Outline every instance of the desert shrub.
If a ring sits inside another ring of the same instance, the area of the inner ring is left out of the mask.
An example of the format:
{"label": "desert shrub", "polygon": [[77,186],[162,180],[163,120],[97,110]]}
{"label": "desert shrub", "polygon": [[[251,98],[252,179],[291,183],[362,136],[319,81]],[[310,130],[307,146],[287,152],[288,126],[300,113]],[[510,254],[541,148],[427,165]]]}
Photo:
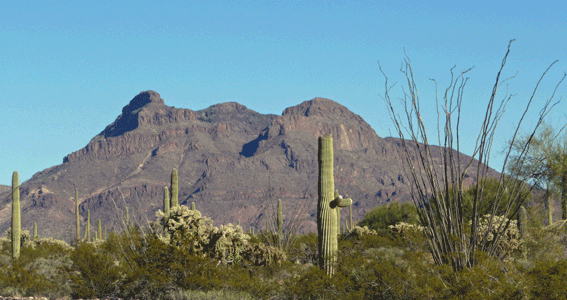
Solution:
{"label": "desert shrub", "polygon": [[3,248],[0,252],[0,295],[21,296],[30,296],[61,297],[69,294],[71,290],[69,279],[69,275],[66,269],[72,264],[69,258],[70,248],[63,246],[64,242],[46,238],[43,242],[31,243],[28,240],[21,249],[20,257],[16,260],[11,259],[10,250]]}
{"label": "desert shrub", "polygon": [[119,288],[119,282],[121,279],[120,271],[113,258],[98,249],[92,243],[79,243],[71,253],[71,257],[73,264],[69,270],[72,274],[71,278],[73,287],[72,298],[95,298],[114,297],[118,296]]}
{"label": "desert shrub", "polygon": [[563,260],[555,261],[547,260],[538,262],[536,266],[527,272],[531,280],[530,296],[534,299],[565,299],[565,295],[567,295],[567,286],[564,281],[567,277],[567,260]]}
{"label": "desert shrub", "polygon": [[[500,201],[496,209],[495,215],[504,215],[509,204],[510,204],[510,200],[515,198],[522,199],[527,203],[532,199],[532,195],[527,187],[523,186],[518,196],[512,195],[512,188],[514,185],[513,181],[508,183],[509,188],[500,188],[501,183],[498,178],[486,178],[484,183],[481,185],[483,189],[483,199],[486,199],[490,201],[480,201],[478,209],[478,214],[482,216],[493,213],[493,209],[494,199],[497,199],[497,194],[503,195],[498,197]],[[473,205],[473,200],[477,191],[477,187],[475,185],[463,192],[463,216],[465,224],[470,221],[472,215]],[[510,219],[516,219],[516,212],[512,209],[506,217]]]}
{"label": "desert shrub", "polygon": [[367,226],[370,229],[378,231],[386,231],[390,225],[394,225],[401,222],[413,224],[419,224],[419,217],[414,204],[409,202],[403,203],[392,202],[390,204],[378,206],[366,213],[363,219],[357,225],[361,227]]}

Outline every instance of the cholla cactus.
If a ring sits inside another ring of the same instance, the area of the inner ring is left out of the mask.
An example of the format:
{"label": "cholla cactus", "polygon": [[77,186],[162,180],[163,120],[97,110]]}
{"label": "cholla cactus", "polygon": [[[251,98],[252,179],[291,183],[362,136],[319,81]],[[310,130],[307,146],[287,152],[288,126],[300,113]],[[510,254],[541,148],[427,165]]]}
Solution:
{"label": "cholla cactus", "polygon": [[223,225],[219,228],[213,226],[210,218],[203,217],[198,210],[192,210],[185,206],[170,207],[170,212],[168,216],[160,210],[156,214],[157,217],[162,219],[158,222],[169,234],[169,238],[162,237],[163,241],[180,248],[186,248],[192,253],[199,255],[208,256],[219,260],[225,263],[229,263],[241,260],[254,258],[255,263],[267,263],[280,262],[286,259],[282,251],[275,250],[267,246],[253,246],[249,244],[250,236],[244,232],[241,226],[231,224]]}
{"label": "cholla cactus", "polygon": [[358,237],[370,235],[377,235],[377,233],[375,230],[371,229],[370,229],[366,226],[362,227],[358,226],[355,226],[350,233],[350,235]]}
{"label": "cholla cactus", "polygon": [[[520,249],[521,243],[521,239],[516,220],[511,220],[509,225],[505,232],[501,236],[498,242],[497,250],[495,254],[503,259],[508,256],[513,252]],[[488,232],[486,243],[490,244],[494,243],[494,235],[499,230],[500,224],[506,224],[509,220],[503,216],[494,216],[490,229],[488,226],[491,217],[490,213],[480,218],[479,227],[479,236],[482,237]],[[500,230],[504,230],[504,225],[500,229]]]}

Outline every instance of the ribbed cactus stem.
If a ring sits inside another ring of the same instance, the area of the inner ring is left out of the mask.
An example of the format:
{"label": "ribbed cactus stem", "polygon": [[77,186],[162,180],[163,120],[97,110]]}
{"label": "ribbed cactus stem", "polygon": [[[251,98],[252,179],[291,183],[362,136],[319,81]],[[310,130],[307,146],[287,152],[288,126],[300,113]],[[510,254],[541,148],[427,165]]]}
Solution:
{"label": "ribbed cactus stem", "polygon": [[335,270],[334,266],[337,259],[338,246],[337,231],[338,227],[337,222],[337,208],[342,207],[346,207],[352,203],[352,199],[343,199],[334,188],[333,161],[333,145],[332,136],[330,134],[318,138],[318,157],[319,169],[318,192],[318,211],[317,216],[319,260],[318,261],[319,267],[326,270],[327,275],[332,276]]}
{"label": "ribbed cactus stem", "polygon": [[21,232],[21,219],[20,200],[19,177],[18,172],[14,170],[12,181],[12,228],[11,226],[12,257],[15,259],[19,258],[20,254]]}
{"label": "ribbed cactus stem", "polygon": [[98,232],[97,239],[102,240],[102,226],[101,221],[102,220],[98,219],[98,225],[97,223],[98,227],[97,225],[98,229]]}
{"label": "ribbed cactus stem", "polygon": [[33,241],[35,241],[39,238],[38,236],[37,227],[37,223],[34,223],[33,234]]}
{"label": "ribbed cactus stem", "polygon": [[95,241],[98,241],[99,239],[98,231],[95,231]]}
{"label": "ribbed cactus stem", "polygon": [[76,187],[75,190],[75,206],[76,224],[76,238],[78,242],[81,239],[80,234],[80,221],[79,206],[78,195],[78,191]]}
{"label": "ribbed cactus stem", "polygon": [[178,198],[178,173],[177,169],[173,169],[171,176],[171,203],[170,208],[176,207],[179,205]]}
{"label": "ribbed cactus stem", "polygon": [[86,237],[86,241],[89,242],[91,241],[91,237],[90,230],[91,226],[90,219],[90,210],[88,210],[87,215],[87,220]]}
{"label": "ribbed cactus stem", "polygon": [[282,203],[281,199],[278,199],[277,210],[277,217],[278,237],[278,245],[281,247],[283,244],[283,214]]}
{"label": "ribbed cactus stem", "polygon": [[[164,188],[163,207],[165,216],[165,218],[169,218],[170,210],[170,206],[169,191],[168,187],[164,187]],[[170,237],[169,231],[168,233],[166,230],[165,235],[165,237],[168,238]]]}
{"label": "ribbed cactus stem", "polygon": [[191,210],[194,211],[196,210],[196,207],[194,202],[192,202],[191,206]]}
{"label": "ribbed cactus stem", "polygon": [[108,239],[107,238],[107,225],[105,225],[104,228],[104,240]]}
{"label": "ribbed cactus stem", "polygon": [[[336,208],[337,220],[336,224],[337,226],[337,235],[340,235],[341,233],[341,224],[340,219],[341,221],[340,214],[340,208]],[[337,195],[338,197],[338,192],[334,195]]]}

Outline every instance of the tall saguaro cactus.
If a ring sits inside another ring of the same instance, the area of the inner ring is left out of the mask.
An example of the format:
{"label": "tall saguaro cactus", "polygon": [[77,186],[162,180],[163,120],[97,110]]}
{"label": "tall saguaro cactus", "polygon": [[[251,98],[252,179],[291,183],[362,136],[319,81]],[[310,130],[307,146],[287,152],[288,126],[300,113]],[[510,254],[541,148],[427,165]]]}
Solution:
{"label": "tall saguaro cactus", "polygon": [[103,240],[102,232],[102,228],[101,219],[98,219],[98,231],[97,236],[99,240]]}
{"label": "tall saguaro cactus", "polygon": [[280,248],[283,244],[283,214],[282,203],[281,199],[278,199],[277,209],[277,213],[278,239],[278,245]]}
{"label": "tall saguaro cactus", "polygon": [[19,177],[18,172],[14,170],[12,181],[12,224],[11,231],[12,253],[12,257],[15,259],[19,258],[20,254],[21,232],[21,217],[20,200]]}
{"label": "tall saguaro cactus", "polygon": [[89,242],[91,241],[91,237],[90,226],[91,225],[90,220],[90,210],[88,210],[87,213],[87,219],[86,236],[86,241]]}
{"label": "tall saguaro cactus", "polygon": [[178,173],[177,169],[174,168],[171,175],[171,208],[176,207],[179,205],[178,198]]}
{"label": "tall saguaro cactus", "polygon": [[[164,187],[164,194],[163,203],[164,213],[167,218],[169,218],[170,210],[170,204],[169,193],[169,189],[166,187]],[[169,238],[170,236],[169,232],[167,230],[165,233],[166,238]]]}
{"label": "tall saguaro cactus", "polygon": [[318,261],[319,267],[326,270],[327,275],[332,276],[335,270],[334,265],[337,259],[338,246],[337,229],[338,231],[337,218],[337,208],[350,206],[352,202],[351,198],[343,199],[334,188],[333,161],[333,145],[332,136],[329,134],[318,138],[318,161],[319,165],[318,198],[317,224],[318,230],[318,247],[319,257]]}
{"label": "tall saguaro cactus", "polygon": [[81,238],[80,235],[80,221],[79,206],[78,195],[78,191],[76,187],[75,189],[75,205],[76,213],[75,211],[76,219],[76,239],[78,242]]}

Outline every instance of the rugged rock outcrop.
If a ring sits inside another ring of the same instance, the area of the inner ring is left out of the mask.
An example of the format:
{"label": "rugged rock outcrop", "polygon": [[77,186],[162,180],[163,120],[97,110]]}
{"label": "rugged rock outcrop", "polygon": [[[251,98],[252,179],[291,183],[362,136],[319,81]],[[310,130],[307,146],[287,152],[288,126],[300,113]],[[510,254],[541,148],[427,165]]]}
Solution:
{"label": "rugged rock outcrop", "polygon": [[[37,173],[28,181],[22,184],[22,227],[29,230],[37,221],[40,235],[70,240],[74,235],[74,189],[79,188],[80,211],[85,223],[87,210],[91,210],[91,219],[99,219],[110,229],[121,230],[124,221],[125,207],[129,207],[131,219],[136,223],[142,224],[155,219],[155,212],[162,207],[163,187],[169,186],[171,170],[177,167],[179,174],[179,199],[181,204],[196,203],[196,207],[219,224],[240,222],[246,229],[252,227],[263,228],[265,218],[269,216],[278,199],[283,199],[284,219],[288,220],[297,213],[303,221],[303,231],[316,231],[317,167],[317,137],[330,132],[334,137],[336,186],[343,195],[353,198],[354,220],[360,220],[365,212],[378,205],[391,201],[409,201],[409,187],[401,163],[402,154],[399,139],[379,137],[363,119],[343,106],[329,99],[317,98],[286,109],[281,116],[259,114],[237,103],[221,103],[199,111],[169,107],[156,91],[145,91],[134,97],[117,118],[83,148],[66,156],[61,164]],[[10,202],[9,189],[0,191],[0,232],[4,232],[10,225]],[[473,181],[477,170],[471,169],[469,181]],[[434,147],[434,153],[440,156],[439,147]]]}

